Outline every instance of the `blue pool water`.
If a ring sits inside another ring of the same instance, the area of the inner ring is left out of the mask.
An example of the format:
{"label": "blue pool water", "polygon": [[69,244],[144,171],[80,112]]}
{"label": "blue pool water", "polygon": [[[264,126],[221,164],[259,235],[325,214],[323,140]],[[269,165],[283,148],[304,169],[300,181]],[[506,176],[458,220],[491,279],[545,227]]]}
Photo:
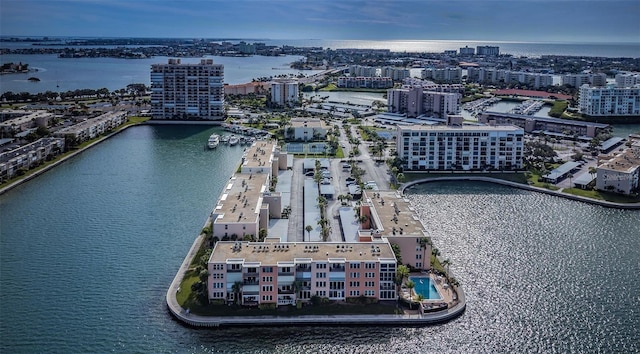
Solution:
{"label": "blue pool water", "polygon": [[415,283],[414,291],[416,294],[420,294],[426,299],[432,300],[436,300],[441,299],[441,297],[430,278],[425,276],[426,277],[409,277],[409,279]]}

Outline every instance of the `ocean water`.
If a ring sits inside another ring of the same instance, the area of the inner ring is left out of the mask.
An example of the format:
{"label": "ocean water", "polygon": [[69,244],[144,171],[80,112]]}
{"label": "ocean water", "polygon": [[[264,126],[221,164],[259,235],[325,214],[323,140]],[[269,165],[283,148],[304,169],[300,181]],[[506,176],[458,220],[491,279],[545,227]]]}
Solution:
{"label": "ocean water", "polygon": [[[59,58],[54,54],[17,55],[12,54],[0,56],[0,63],[19,62],[27,63],[39,71],[22,74],[0,75],[0,92],[24,92],[35,93],[49,91],[54,92],[88,88],[97,89],[105,87],[111,91],[123,88],[132,83],[143,83],[150,86],[150,70],[152,64],[167,63],[168,57],[157,57],[146,59],[90,58]],[[261,56],[243,57],[229,57],[207,56],[217,63],[224,64],[225,68],[224,77],[224,82],[230,84],[238,84],[250,82],[254,79],[288,74],[299,75],[311,75],[318,72],[313,70],[298,71],[289,67],[291,63],[299,60],[301,56],[293,56],[265,57]],[[199,63],[201,58],[182,58],[182,63]],[[32,82],[27,79],[34,76],[39,78],[41,82]]]}
{"label": "ocean water", "polygon": [[414,187],[407,194],[444,257],[452,260],[451,269],[464,288],[469,306],[463,316],[443,325],[423,327],[296,327],[195,329],[184,326],[171,318],[163,302],[167,288],[225,184],[240,159],[242,148],[219,147],[213,152],[202,147],[214,128],[187,126],[142,126],[131,128],[0,197],[0,353],[93,353],[114,352],[137,353],[285,353],[610,352],[639,352],[640,304],[637,275],[640,271],[640,212],[608,209],[524,191],[482,183],[439,183]]}

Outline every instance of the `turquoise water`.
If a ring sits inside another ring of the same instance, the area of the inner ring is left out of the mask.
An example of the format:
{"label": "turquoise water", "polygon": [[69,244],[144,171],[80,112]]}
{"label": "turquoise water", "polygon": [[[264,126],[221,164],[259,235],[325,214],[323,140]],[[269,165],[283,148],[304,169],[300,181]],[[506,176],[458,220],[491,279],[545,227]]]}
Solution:
{"label": "turquoise water", "polygon": [[443,256],[451,260],[450,268],[465,289],[467,312],[452,322],[430,327],[319,327],[191,329],[171,319],[163,300],[173,277],[240,158],[243,149],[220,146],[214,151],[202,148],[214,128],[175,126],[144,126],[131,128],[0,197],[0,353],[374,353],[459,352],[463,353],[516,352],[639,352],[640,304],[638,275],[640,271],[640,212],[608,209],[534,193],[481,183],[440,183],[412,187],[408,196]]}
{"label": "turquoise water", "polygon": [[414,290],[416,294],[420,294],[426,299],[433,300],[437,300],[442,298],[435,287],[430,277],[409,277],[409,280],[413,281],[415,285]]}

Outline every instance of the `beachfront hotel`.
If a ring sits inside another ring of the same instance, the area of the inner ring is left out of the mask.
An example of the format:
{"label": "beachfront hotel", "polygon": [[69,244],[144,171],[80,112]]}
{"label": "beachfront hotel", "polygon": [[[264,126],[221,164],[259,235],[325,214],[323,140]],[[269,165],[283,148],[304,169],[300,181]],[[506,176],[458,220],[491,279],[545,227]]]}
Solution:
{"label": "beachfront hotel", "polygon": [[513,126],[435,126],[413,125],[411,126],[398,126],[396,139],[398,156],[404,161],[404,169],[409,170],[482,170],[491,168],[513,170],[522,168],[522,158],[524,129]]}
{"label": "beachfront hotel", "polygon": [[197,64],[183,64],[180,59],[169,59],[167,64],[152,64],[151,69],[151,111],[152,119],[165,120],[224,120],[224,89],[223,85],[224,75],[224,66],[220,64],[214,64],[212,59],[203,59]]}
{"label": "beachfront hotel", "polygon": [[293,305],[298,301],[307,302],[314,296],[336,300],[344,300],[363,296],[380,300],[396,300],[395,284],[396,260],[391,246],[386,242],[353,243],[309,242],[302,243],[290,242],[279,242],[279,239],[268,239],[263,242],[217,242],[208,263],[208,292],[210,301],[220,301],[245,305],[257,305],[272,304],[276,306]]}

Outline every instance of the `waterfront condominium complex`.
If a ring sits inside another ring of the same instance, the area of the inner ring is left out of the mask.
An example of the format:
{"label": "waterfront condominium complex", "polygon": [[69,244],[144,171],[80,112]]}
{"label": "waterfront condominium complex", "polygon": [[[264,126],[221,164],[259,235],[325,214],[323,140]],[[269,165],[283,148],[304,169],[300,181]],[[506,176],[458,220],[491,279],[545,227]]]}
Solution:
{"label": "waterfront condominium complex", "polygon": [[412,86],[388,90],[388,106],[389,112],[405,114],[409,117],[417,117],[423,115],[435,116],[444,118],[448,115],[460,113],[460,105],[461,95],[457,93],[426,91],[420,86]]}
{"label": "waterfront condominium complex", "polygon": [[588,116],[640,116],[640,85],[636,85],[629,87],[617,87],[613,85],[609,85],[605,87],[594,87],[587,85],[581,85],[579,92],[579,101],[578,99],[579,112]]}
{"label": "waterfront condominium complex", "polygon": [[498,56],[499,54],[499,47],[497,46],[477,46],[476,49],[476,54],[479,55]]}
{"label": "waterfront condominium complex", "polygon": [[521,127],[509,126],[430,126],[414,125],[412,126],[398,126],[397,137],[397,147],[398,155],[404,162],[404,169],[409,170],[456,170],[513,169],[522,169],[523,138],[524,131]]}
{"label": "waterfront condominium complex", "polygon": [[285,106],[295,106],[299,101],[299,85],[297,81],[293,80],[284,80],[280,81],[279,80],[271,82],[271,102],[276,105],[284,107]]}
{"label": "waterfront condominium complex", "polygon": [[342,300],[363,296],[381,300],[396,300],[396,294],[394,282],[397,262],[393,250],[388,242],[342,242],[338,243],[324,242],[282,242],[277,238],[260,242],[232,241],[216,243],[208,263],[209,278],[208,283],[209,300],[246,305],[268,305],[276,306],[297,304],[297,301],[308,302],[314,296],[336,300]]}
{"label": "waterfront condominium complex", "polygon": [[169,120],[173,119],[180,120],[224,120],[224,89],[223,85],[224,75],[224,66],[220,64],[214,64],[212,59],[202,59],[198,64],[183,64],[180,59],[169,59],[167,64],[152,64],[151,69],[151,114],[153,119]]}

